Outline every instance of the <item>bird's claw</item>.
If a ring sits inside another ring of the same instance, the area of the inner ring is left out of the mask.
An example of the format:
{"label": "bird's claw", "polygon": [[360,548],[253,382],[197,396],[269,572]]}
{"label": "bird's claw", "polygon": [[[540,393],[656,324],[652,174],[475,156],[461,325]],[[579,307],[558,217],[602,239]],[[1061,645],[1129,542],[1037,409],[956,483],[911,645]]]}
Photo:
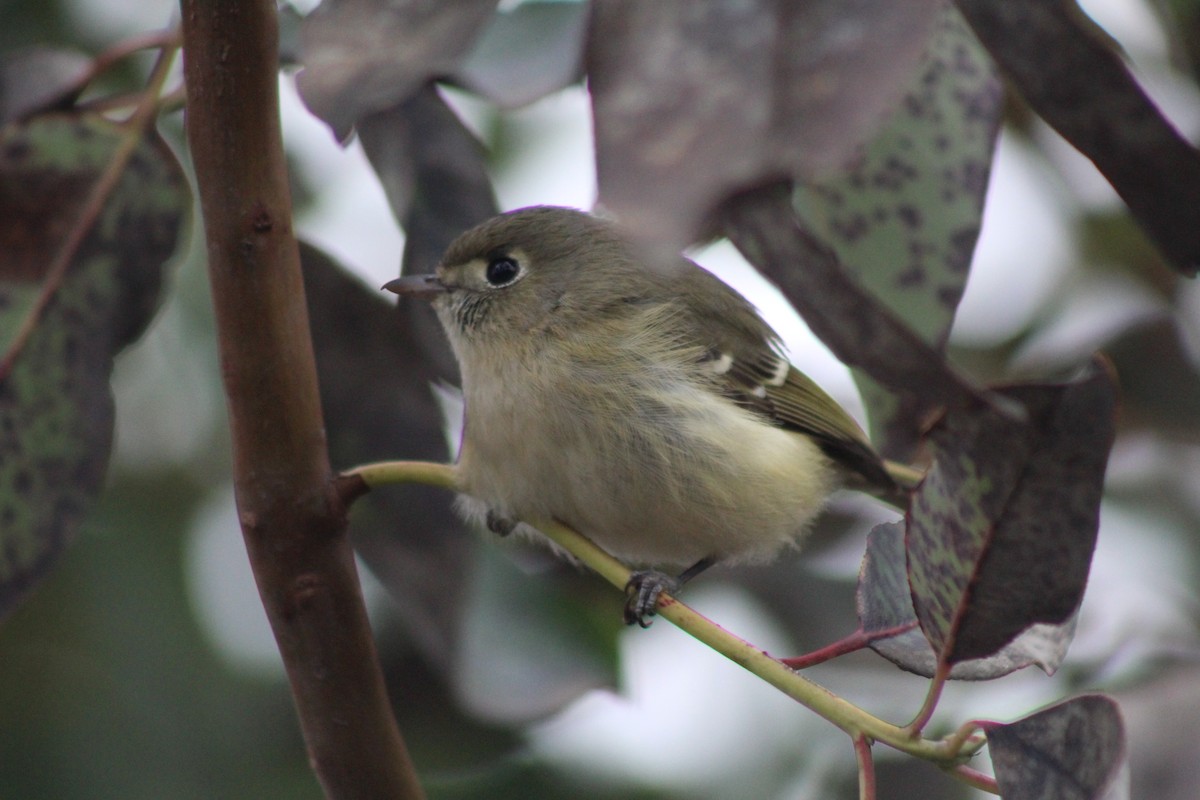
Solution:
{"label": "bird's claw", "polygon": [[680,589],[682,582],[677,578],[655,570],[641,570],[633,573],[625,587],[626,598],[623,615],[626,625],[638,624],[641,628],[648,628],[653,621],[649,618],[656,615],[659,598],[663,593],[672,594]]}
{"label": "bird's claw", "polygon": [[488,529],[502,537],[508,537],[519,523],[506,517],[502,516],[493,510],[489,509],[486,514],[485,523]]}

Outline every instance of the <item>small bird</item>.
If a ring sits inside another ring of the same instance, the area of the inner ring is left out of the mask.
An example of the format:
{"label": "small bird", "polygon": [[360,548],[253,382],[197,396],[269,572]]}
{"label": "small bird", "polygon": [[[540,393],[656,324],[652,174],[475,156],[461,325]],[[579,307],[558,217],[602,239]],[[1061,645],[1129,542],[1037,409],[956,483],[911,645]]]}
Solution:
{"label": "small bird", "polygon": [[613,222],[570,208],[537,206],[502,214],[466,232],[450,245],[435,273],[392,280],[384,289],[431,299],[461,368],[466,420],[457,467],[464,493],[459,508],[501,534],[511,531],[518,520],[555,519],[579,531],[616,557],[636,566],[686,568],[674,576],[650,568],[636,572],[626,588],[625,622],[647,626],[662,592],[672,593],[713,563],[763,563],[800,540],[832,491],[850,484],[890,498],[903,491],[854,419],[783,356],[780,340],[748,301],[709,272],[681,256],[666,265],[646,266]]}

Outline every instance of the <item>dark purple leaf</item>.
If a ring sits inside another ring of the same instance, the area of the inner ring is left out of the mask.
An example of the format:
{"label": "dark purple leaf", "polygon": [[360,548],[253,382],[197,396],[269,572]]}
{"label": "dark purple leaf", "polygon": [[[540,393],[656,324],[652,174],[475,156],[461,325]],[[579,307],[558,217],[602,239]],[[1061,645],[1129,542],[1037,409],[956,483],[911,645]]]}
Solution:
{"label": "dark purple leaf", "polygon": [[[417,343],[402,332],[391,303],[375,288],[364,286],[315,248],[305,245],[301,255],[331,461],[338,470],[369,462],[399,459],[447,461],[451,454],[443,432],[444,420],[432,386],[433,371]],[[449,493],[425,487],[404,485],[370,493],[356,503],[351,527],[356,549],[394,597],[408,633],[431,662],[445,666],[453,650],[462,609],[469,544],[462,525],[451,510]]]}
{"label": "dark purple leaf", "polygon": [[14,121],[38,112],[57,107],[76,98],[83,88],[81,81],[89,72],[93,60],[82,54],[72,51],[39,47],[33,47],[7,53],[0,57],[0,124]]}
{"label": "dark purple leaf", "polygon": [[861,628],[867,635],[911,626],[915,627],[916,619],[912,606],[905,567],[904,528],[900,522],[876,525],[870,532],[860,571],[856,599],[857,609]]}
{"label": "dark purple leaf", "polygon": [[[987,54],[954,9],[948,6],[940,17],[928,50],[895,111],[847,168],[798,188],[798,210],[806,225],[836,252],[842,264],[923,340],[940,347],[946,338],[964,288],[979,229],[1002,106],[1001,86]],[[877,446],[893,458],[910,459],[920,436],[922,419],[912,417],[900,399],[859,375]]]}
{"label": "dark purple leaf", "polygon": [[[393,212],[406,235],[402,270],[406,275],[432,271],[450,242],[464,231],[498,213],[481,146],[441,98],[432,84],[426,86],[409,100],[397,107],[367,117],[360,123],[360,134],[365,150],[386,191]],[[428,303],[416,298],[400,297],[398,308],[402,329],[419,342],[441,380],[458,384],[457,367],[440,327]]]}
{"label": "dark purple leaf", "polygon": [[588,17],[586,4],[579,2],[526,2],[509,12],[496,14],[456,73],[456,80],[465,87],[504,108],[516,108],[530,103],[580,80],[583,73],[583,46]]}
{"label": "dark purple leaf", "polygon": [[587,68],[594,109],[597,167],[601,202],[627,223],[635,237],[672,252],[693,239],[720,202],[731,193],[781,176],[807,178],[839,166],[870,133],[896,101],[926,45],[939,4],[930,0],[900,4],[837,0],[797,3],[764,0],[721,2],[603,0],[595,4],[587,49]]}
{"label": "dark purple leaf", "polygon": [[[393,214],[409,238],[406,254],[405,273],[418,273],[432,270],[451,241],[468,228],[498,213],[482,146],[441,98],[434,85],[425,85],[405,103],[369,116],[360,122],[360,135],[365,151],[386,192]],[[439,228],[434,235],[424,235],[433,224]]]}
{"label": "dark purple leaf", "polygon": [[492,15],[498,0],[461,0],[451,3],[431,3],[420,0],[326,0],[306,18],[302,31],[304,68],[297,77],[299,92],[311,111],[330,125],[339,140],[345,140],[362,116],[393,107],[407,99],[430,80],[453,73]]}
{"label": "dark purple leaf", "polygon": [[[870,533],[858,584],[857,599],[860,629],[870,640],[869,646],[882,656],[904,670],[926,677],[933,677],[937,664],[937,655],[917,624],[906,574],[903,527],[896,522],[878,526]],[[1048,674],[1053,674],[1061,663],[1074,632],[1075,620],[1073,616],[1069,622],[1057,626],[1035,625],[1025,631],[1001,651],[989,657],[955,663],[948,677],[958,680],[984,680],[997,678],[1030,665],[1036,665]]]}
{"label": "dark purple leaf", "polygon": [[[593,578],[537,552],[529,561],[538,561],[545,567],[532,575],[528,564],[514,563],[513,554],[501,552],[494,542],[481,542],[470,565],[471,589],[464,609],[462,642],[452,677],[460,701],[477,716],[500,723],[524,723],[554,714],[592,689],[612,689],[616,686],[617,639],[624,627],[619,618],[617,599]],[[501,669],[497,665],[520,665]]]}
{"label": "dark purple leaf", "polygon": [[736,196],[724,207],[726,232],[748,261],[779,287],[810,327],[842,362],[862,370],[893,391],[916,399],[925,410],[941,406],[960,407],[979,402],[980,392],[948,365],[942,353],[914,333],[842,267],[835,253],[802,225],[793,210],[787,185],[774,185]]}
{"label": "dark purple leaf", "polygon": [[956,5],[1030,106],[1084,155],[1091,159],[1129,206],[1131,212],[1178,270],[1193,277],[1200,268],[1200,225],[1196,224],[1195,209],[1200,208],[1200,153],[1179,134],[1144,93],[1112,46],[1081,23],[1082,13],[1074,3],[1048,3],[1041,0],[959,0]]}
{"label": "dark purple leaf", "polygon": [[1200,434],[1200,370],[1184,342],[1181,327],[1170,316],[1151,320],[1122,331],[1103,348],[1105,355],[1111,359],[1122,382],[1122,423],[1135,428],[1153,428],[1163,432],[1170,439],[1195,441]]}
{"label": "dark purple leaf", "polygon": [[871,0],[811,0],[801,3],[782,0],[774,4],[778,21],[773,48],[775,70],[771,87],[775,94],[769,150],[773,166],[782,165],[794,177],[805,180],[840,168],[860,144],[867,140],[900,100],[929,45],[938,18],[945,5],[939,0],[910,0],[901,4]]}
{"label": "dark purple leaf", "polygon": [[279,63],[284,69],[302,66],[301,41],[301,33],[304,23],[304,16],[290,3],[280,4],[278,12],[279,30]]}
{"label": "dark purple leaf", "polygon": [[1101,695],[1084,695],[1057,704],[1011,724],[986,723],[984,727],[1000,793],[1005,800],[1098,800],[1113,796],[1110,792],[1117,777],[1126,758],[1126,747],[1124,727],[1117,704],[1111,698]]}
{"label": "dark purple leaf", "polygon": [[[140,334],[156,310],[164,263],[173,253],[190,196],[177,161],[157,135],[140,142],[97,218],[85,219],[82,213],[85,201],[112,160],[127,131],[101,117],[47,115],[6,127],[0,135],[0,615],[7,613],[50,568],[94,502],[105,478],[113,427],[113,404],[108,384],[114,355]],[[89,231],[64,272],[56,275],[48,270],[72,229]]]}
{"label": "dark purple leaf", "polygon": [[943,661],[952,663],[993,655],[1033,623],[1063,624],[1075,613],[1082,596],[1095,543],[1104,473],[1115,430],[1116,389],[1105,363],[1096,362],[1081,380],[1063,385],[1022,386],[1004,390],[1004,395],[1023,404],[1029,416],[1021,423],[989,409],[951,410],[930,434],[936,461],[912,499],[906,540],[909,579],[918,620]]}
{"label": "dark purple leaf", "polygon": [[741,3],[699,3],[675,0],[650,3],[610,0],[595,4],[587,51],[587,68],[593,107],[597,171],[601,202],[624,220],[636,237],[660,240],[664,250],[678,249],[693,235],[696,224],[722,196],[754,179],[762,166],[772,113],[772,41],[775,35],[775,3],[769,0]]}

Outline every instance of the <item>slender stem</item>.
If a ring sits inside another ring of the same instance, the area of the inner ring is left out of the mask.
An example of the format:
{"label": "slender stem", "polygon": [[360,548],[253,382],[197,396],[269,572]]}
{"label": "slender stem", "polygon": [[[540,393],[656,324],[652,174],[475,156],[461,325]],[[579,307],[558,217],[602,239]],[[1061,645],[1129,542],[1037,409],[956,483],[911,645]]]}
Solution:
{"label": "slender stem", "polygon": [[[658,614],[718,652],[747,669],[851,735],[865,734],[904,751],[942,761],[940,744],[930,741],[912,739],[900,728],[877,718],[797,673],[767,653],[724,629],[673,597],[664,594],[660,601]],[[615,586],[623,589],[630,576],[630,570],[576,532],[559,523],[531,523],[554,542],[570,552]]]}
{"label": "slender stem", "polygon": [[915,717],[904,729],[914,738],[919,737],[932,717],[940,698],[946,682],[948,679],[951,666],[944,661],[940,661],[931,682],[926,696],[921,708]]}
{"label": "slender stem", "polygon": [[986,744],[986,738],[982,736],[974,736],[975,732],[981,728],[981,722],[977,720],[971,720],[960,725],[958,729],[943,740],[946,746],[953,752],[965,755],[973,755]]}
{"label": "slender stem", "polygon": [[[958,747],[950,748],[945,741],[915,738],[907,730],[877,718],[794,671],[777,659],[726,630],[669,595],[662,595],[657,614],[777,688],[854,737],[863,736],[915,756],[948,767],[961,762]],[[341,479],[375,488],[390,483],[416,482],[447,488],[457,487],[454,466],[419,462],[385,462],[361,466],[343,474]],[[611,584],[623,590],[631,575],[629,569],[582,535],[556,522],[526,521],[570,553]]]}
{"label": "slender stem", "polygon": [[123,125],[123,134],[110,160],[91,188],[78,214],[46,270],[38,298],[24,318],[0,361],[0,380],[7,376],[27,341],[39,324],[50,302],[56,295],[69,268],[84,242],[92,231],[106,204],[123,177],[134,152],[142,141],[145,133],[154,121],[157,100],[179,45],[175,44],[161,50],[138,104],[130,118]]}
{"label": "slender stem", "polygon": [[186,102],[186,90],[184,86],[180,85],[173,90],[164,94],[159,98],[158,109],[158,114],[163,115],[183,109]]}
{"label": "slender stem", "polygon": [[863,649],[878,639],[889,638],[903,633],[916,627],[917,622],[911,622],[906,624],[868,633],[861,628],[840,640],[800,656],[783,658],[780,661],[794,670],[805,669],[843,655]]}
{"label": "slender stem", "polygon": [[869,644],[870,640],[864,631],[860,628],[849,635],[816,650],[811,651],[800,656],[781,658],[781,662],[790,668],[796,670],[806,669],[844,655],[863,649]]}
{"label": "slender stem", "polygon": [[973,787],[989,793],[999,795],[998,785],[995,778],[965,765],[959,765],[949,770],[950,774],[967,784]]}
{"label": "slender stem", "polygon": [[876,800],[876,779],[871,748],[872,742],[868,737],[860,734],[852,738],[858,767],[859,781],[859,792],[860,800]]}
{"label": "slender stem", "polygon": [[180,30],[176,26],[161,30],[145,32],[136,35],[115,44],[107,50],[99,54],[92,62],[87,71],[76,79],[75,88],[80,91],[102,74],[124,59],[142,50],[157,48],[172,53],[180,47]]}
{"label": "slender stem", "polygon": [[409,461],[382,462],[363,466],[342,473],[342,477],[360,477],[369,489],[388,484],[410,482],[450,489],[458,489],[458,483],[455,468],[450,465],[429,462]]}
{"label": "slender stem", "polygon": [[234,451],[234,485],[244,540],[262,600],[287,672],[312,766],[328,798],[422,798],[423,793],[393,717],[346,531],[346,514],[329,465],[297,243],[294,234],[278,103],[278,25],[275,0],[181,0],[187,97],[186,127],[204,219],[209,272]]}

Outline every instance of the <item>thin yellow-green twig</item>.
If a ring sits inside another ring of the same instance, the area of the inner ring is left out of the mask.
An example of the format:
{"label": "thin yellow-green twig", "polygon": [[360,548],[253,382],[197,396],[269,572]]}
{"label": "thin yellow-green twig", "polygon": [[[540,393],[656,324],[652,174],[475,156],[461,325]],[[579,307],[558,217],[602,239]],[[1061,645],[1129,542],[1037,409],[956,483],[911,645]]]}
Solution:
{"label": "thin yellow-green twig", "polygon": [[381,485],[401,483],[415,483],[449,489],[458,489],[458,482],[455,469],[452,465],[419,461],[394,461],[369,464],[341,473],[345,477],[357,476],[362,479],[368,487],[374,489]]}
{"label": "thin yellow-green twig", "polygon": [[[970,740],[960,731],[944,739],[927,739],[912,735],[903,728],[881,720],[789,668],[766,652],[726,630],[673,597],[665,595],[660,599],[658,615],[756,675],[824,718],[856,739],[878,741],[896,749],[951,769],[961,764],[976,748],[963,748]],[[399,461],[364,465],[343,473],[343,477],[360,479],[371,489],[387,484],[412,482],[452,489],[459,485],[452,465]],[[554,521],[526,521],[618,589],[624,589],[630,577],[629,569],[578,532]]]}
{"label": "thin yellow-green twig", "polygon": [[977,733],[981,728],[980,720],[971,720],[961,725],[956,731],[944,737],[943,741],[951,751],[963,755],[973,755],[983,748],[986,743],[986,737]]}

